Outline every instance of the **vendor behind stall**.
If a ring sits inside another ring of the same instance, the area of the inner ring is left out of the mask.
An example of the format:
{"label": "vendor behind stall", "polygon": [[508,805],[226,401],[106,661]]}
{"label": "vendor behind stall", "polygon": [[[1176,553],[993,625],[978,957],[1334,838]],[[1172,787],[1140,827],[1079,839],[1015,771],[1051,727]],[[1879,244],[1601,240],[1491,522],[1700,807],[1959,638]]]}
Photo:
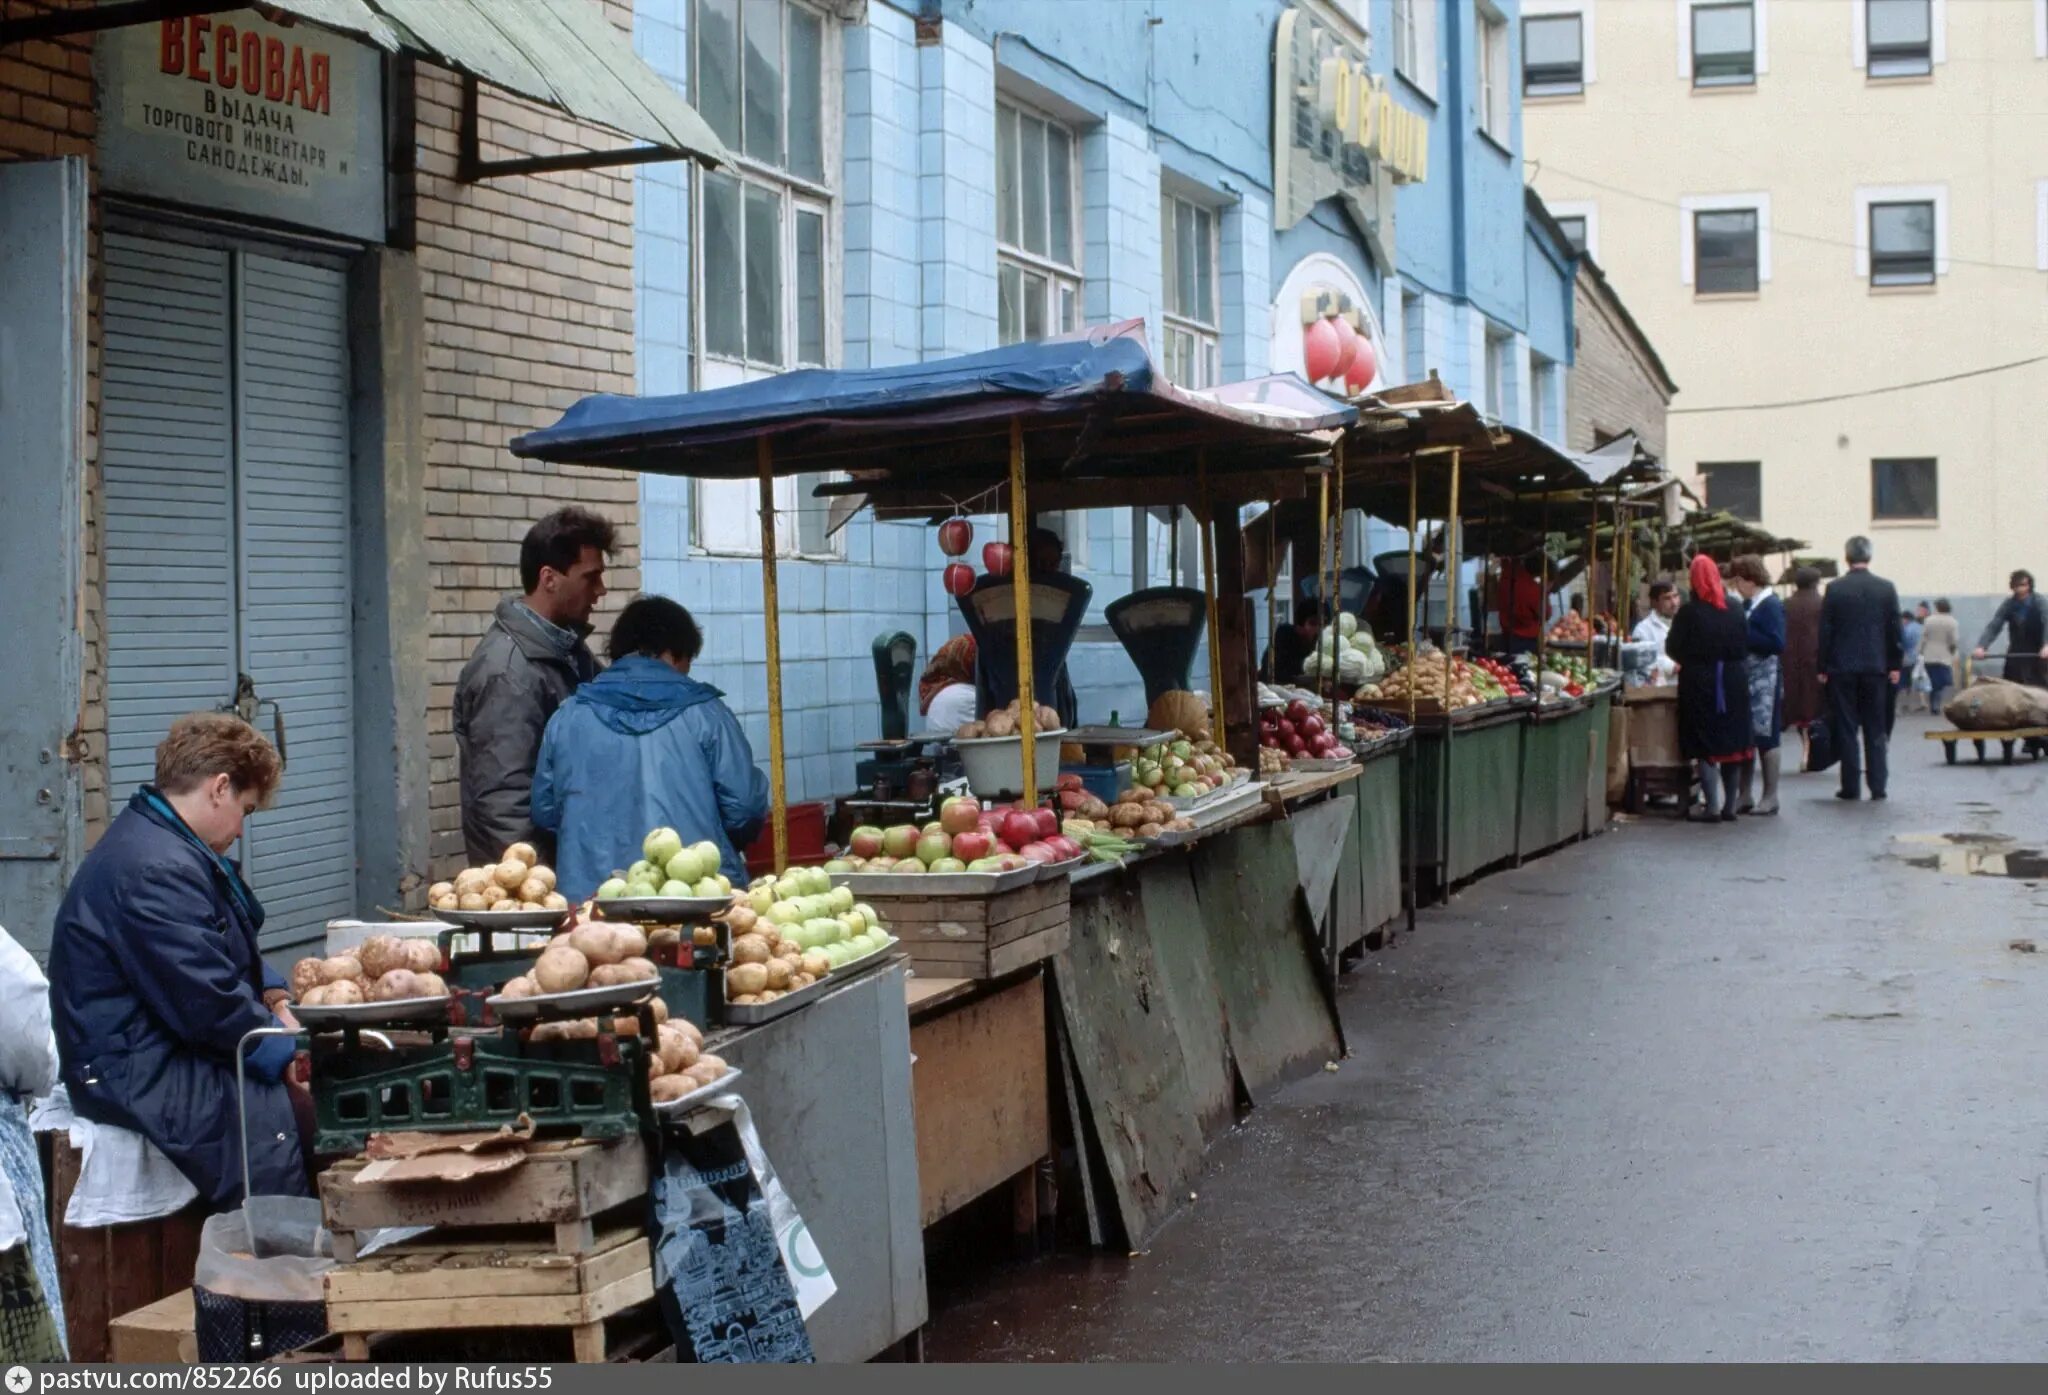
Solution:
{"label": "vendor behind stall", "polygon": [[979,716],[975,684],[976,644],[972,635],[964,633],[952,637],[936,650],[918,682],[919,710],[926,720],[921,730],[950,734]]}
{"label": "vendor behind stall", "polygon": [[1317,599],[1296,599],[1292,624],[1277,629],[1268,648],[1263,669],[1275,683],[1293,683],[1300,679],[1309,656],[1314,652],[1323,626],[1322,605]]}
{"label": "vendor behind stall", "polygon": [[[155,784],[140,788],[82,863],[57,913],[50,963],[55,1034],[72,1109],[87,1120],[136,1131],[167,1155],[215,1210],[236,1205],[242,1196],[241,1111],[237,1109],[235,1059],[241,1038],[256,1027],[293,1026],[285,981],[262,961],[257,946],[265,912],[226,852],[240,839],[246,817],[270,801],[283,772],[276,749],[237,715],[207,711],[178,718],[156,750]],[[296,1050],[292,1037],[271,1037],[251,1044],[244,1092],[252,1182],[257,1195],[309,1195],[311,1098],[283,1078]]]}
{"label": "vendor behind stall", "polygon": [[685,607],[663,596],[639,596],[619,614],[609,639],[609,667],[566,699],[547,724],[531,794],[535,823],[557,834],[557,885],[572,902],[583,899],[638,855],[644,837],[656,827],[673,827],[687,844],[708,840],[719,847],[722,872],[737,883],[746,877],[740,849],[757,836],[768,812],[769,788],[744,734],[717,689],[687,676],[702,647],[702,633]]}

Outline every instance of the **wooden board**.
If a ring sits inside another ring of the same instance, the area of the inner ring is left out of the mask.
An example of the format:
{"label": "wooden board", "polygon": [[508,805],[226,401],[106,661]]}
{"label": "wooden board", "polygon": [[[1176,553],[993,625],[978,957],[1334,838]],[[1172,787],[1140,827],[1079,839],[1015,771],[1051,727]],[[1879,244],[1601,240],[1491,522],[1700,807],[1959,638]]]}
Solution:
{"label": "wooden board", "polygon": [[1216,980],[1207,934],[1200,933],[1202,911],[1190,868],[1204,854],[1160,861],[1139,873],[1138,881],[1140,923],[1152,946],[1157,973],[1153,986],[1154,1004],[1165,1014],[1178,1043],[1178,1056],[1202,1139],[1211,1144],[1236,1123],[1238,1099],[1235,1070],[1225,1032],[1223,997]]}
{"label": "wooden board", "polygon": [[74,1362],[101,1362],[110,1358],[112,1320],[191,1287],[205,1210],[197,1203],[173,1215],[150,1221],[100,1228],[73,1228],[61,1220],[78,1180],[81,1156],[62,1134],[52,1137],[51,1231],[57,1252],[68,1348]]}
{"label": "wooden board", "polygon": [[1326,771],[1290,771],[1260,777],[1266,782],[1265,801],[1274,804],[1289,804],[1322,793],[1360,778],[1361,768],[1354,764],[1341,769]]}
{"label": "wooden board", "polygon": [[197,1362],[194,1303],[190,1287],[118,1317],[109,1325],[109,1360],[120,1363],[176,1364]]}
{"label": "wooden board", "polygon": [[325,1284],[328,1303],[412,1299],[433,1300],[455,1292],[512,1297],[570,1295],[596,1291],[648,1267],[651,1254],[646,1234],[627,1232],[588,1256],[565,1255],[546,1250],[480,1252],[471,1249],[409,1248],[399,1254],[386,1251],[329,1272]]}
{"label": "wooden board", "polygon": [[1337,797],[1292,810],[1286,825],[1292,833],[1297,867],[1306,903],[1318,926],[1328,932],[1327,918],[1331,911],[1332,893],[1352,820],[1355,801],[1349,797]]}
{"label": "wooden board", "polygon": [[974,993],[978,986],[976,980],[936,976],[911,976],[904,981],[906,1009],[913,1024],[922,1016],[941,1009],[953,1000]]}
{"label": "wooden board", "polygon": [[912,1074],[922,1225],[928,1226],[1033,1167],[1051,1151],[1044,979],[1037,974],[916,1021],[911,1028]]}
{"label": "wooden board", "polygon": [[988,898],[897,896],[875,898],[874,904],[917,971],[947,978],[994,979],[1047,960],[1066,946],[1070,917],[1070,882],[1063,876]]}
{"label": "wooden board", "polygon": [[645,1142],[636,1135],[602,1144],[579,1144],[558,1151],[534,1154],[516,1168],[454,1184],[412,1183],[356,1184],[352,1179],[363,1163],[353,1159],[330,1168],[318,1178],[324,1213],[329,1229],[354,1231],[401,1225],[474,1226],[540,1224],[561,1225],[585,1221],[648,1192],[649,1168]]}
{"label": "wooden board", "polygon": [[572,1327],[595,1323],[655,1296],[652,1268],[644,1265],[638,1272],[618,1279],[595,1291],[565,1295],[531,1296],[500,1296],[491,1291],[446,1293],[433,1299],[329,1301],[328,1307],[329,1329],[344,1334],[455,1329],[526,1327]]}

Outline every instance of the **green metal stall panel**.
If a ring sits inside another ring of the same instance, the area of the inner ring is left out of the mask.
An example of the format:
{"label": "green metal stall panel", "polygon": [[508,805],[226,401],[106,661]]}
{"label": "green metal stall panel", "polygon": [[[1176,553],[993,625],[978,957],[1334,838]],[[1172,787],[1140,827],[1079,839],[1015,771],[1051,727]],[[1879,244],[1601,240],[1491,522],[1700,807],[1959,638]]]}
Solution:
{"label": "green metal stall panel", "polygon": [[1403,825],[1414,832],[1419,873],[1439,887],[1462,882],[1482,870],[1511,859],[1516,855],[1523,733],[1527,723],[1523,712],[1506,712],[1461,725],[1448,734],[1443,726],[1417,728],[1402,759],[1404,821],[1412,771],[1413,817]]}

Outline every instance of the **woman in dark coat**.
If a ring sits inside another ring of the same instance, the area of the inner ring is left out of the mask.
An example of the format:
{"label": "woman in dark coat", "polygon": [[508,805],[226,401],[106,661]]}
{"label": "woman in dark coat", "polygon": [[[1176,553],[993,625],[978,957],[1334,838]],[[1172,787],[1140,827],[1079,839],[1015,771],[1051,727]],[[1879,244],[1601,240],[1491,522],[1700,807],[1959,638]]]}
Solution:
{"label": "woman in dark coat", "polygon": [[[1786,641],[1785,605],[1770,588],[1769,574],[1759,556],[1747,555],[1733,559],[1730,576],[1745,606],[1749,640],[1747,679],[1756,762],[1742,766],[1738,812],[1769,816],[1779,813],[1777,794],[1782,724],[1782,658]],[[1752,800],[1752,775],[1756,766],[1762,767],[1764,788],[1761,801]]]}
{"label": "woman in dark coat", "polygon": [[1747,680],[1748,628],[1740,608],[1729,608],[1720,569],[1709,556],[1695,556],[1690,573],[1692,596],[1674,616],[1665,651],[1679,667],[1678,698],[1679,738],[1682,755],[1696,762],[1702,790],[1702,806],[1688,819],[1735,821],[1739,766],[1754,756]]}
{"label": "woman in dark coat", "polygon": [[[239,716],[201,712],[179,718],[157,750],[155,785],[142,787],[82,863],[57,913],[50,963],[52,1017],[63,1078],[76,1114],[140,1133],[171,1159],[215,1211],[237,1205],[243,1190],[240,1113],[236,1101],[235,1055],[241,1038],[255,1027],[296,1026],[285,1006],[288,986],[259,956],[260,905],[224,852],[239,839],[245,817],[268,801],[281,776],[277,752]],[[300,1107],[283,1077],[296,1051],[292,1037],[272,1037],[254,1043],[246,1055],[246,1101],[252,1182],[257,1195],[311,1195],[300,1122],[310,1125],[310,1100]]]}
{"label": "woman in dark coat", "polygon": [[1785,647],[1782,659],[1784,691],[1783,706],[1783,726],[1799,730],[1803,751],[1801,769],[1805,768],[1809,727],[1822,717],[1824,695],[1818,672],[1819,633],[1822,602],[1819,571],[1803,566],[1794,571],[1795,592],[1785,602]]}

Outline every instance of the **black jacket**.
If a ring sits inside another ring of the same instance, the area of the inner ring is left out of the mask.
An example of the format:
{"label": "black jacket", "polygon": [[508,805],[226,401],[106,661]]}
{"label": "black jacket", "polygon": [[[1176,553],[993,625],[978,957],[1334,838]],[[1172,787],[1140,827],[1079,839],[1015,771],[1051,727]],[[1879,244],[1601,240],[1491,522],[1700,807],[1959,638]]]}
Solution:
{"label": "black jacket", "polygon": [[1899,600],[1894,584],[1866,570],[1853,569],[1827,587],[1823,597],[1819,643],[1819,672],[1830,675],[1881,674],[1901,670],[1904,660],[1903,630]]}
{"label": "black jacket", "polygon": [[2032,592],[2025,600],[2010,595],[2002,602],[1979,638],[1977,647],[1988,649],[1995,641],[2001,631],[2010,630],[2009,652],[2022,655],[2035,655],[2048,641],[2048,598]]}

